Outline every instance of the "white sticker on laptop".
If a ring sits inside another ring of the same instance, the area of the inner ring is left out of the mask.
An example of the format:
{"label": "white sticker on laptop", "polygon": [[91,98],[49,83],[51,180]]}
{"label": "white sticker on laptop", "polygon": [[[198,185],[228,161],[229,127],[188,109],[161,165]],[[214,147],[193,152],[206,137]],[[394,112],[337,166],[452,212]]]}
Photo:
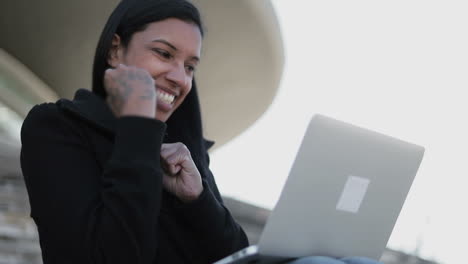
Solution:
{"label": "white sticker on laptop", "polygon": [[350,175],[346,183],[340,198],[336,206],[336,209],[339,210],[354,213],[358,213],[359,209],[367,191],[370,180],[365,178]]}

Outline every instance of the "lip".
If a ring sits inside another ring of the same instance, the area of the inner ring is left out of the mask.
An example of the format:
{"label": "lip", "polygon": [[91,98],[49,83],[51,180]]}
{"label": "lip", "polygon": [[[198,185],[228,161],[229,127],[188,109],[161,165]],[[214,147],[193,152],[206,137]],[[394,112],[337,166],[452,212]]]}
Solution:
{"label": "lip", "polygon": [[156,84],[156,86],[155,84],[156,89],[160,89],[167,93],[175,96],[177,98],[175,98],[176,100],[179,95],[177,92],[172,89],[166,87],[161,85]]}
{"label": "lip", "polygon": [[168,103],[158,98],[157,99],[157,108],[163,111],[164,112],[168,112],[172,110],[176,102],[178,95],[179,94],[175,91],[164,86],[158,85],[156,83],[156,89],[159,89],[165,92],[174,96],[175,96],[174,100],[172,104],[168,104]]}
{"label": "lip", "polygon": [[172,110],[174,106],[174,104],[169,104],[162,100],[158,98],[157,101],[157,108],[162,111],[164,112],[168,112]]}

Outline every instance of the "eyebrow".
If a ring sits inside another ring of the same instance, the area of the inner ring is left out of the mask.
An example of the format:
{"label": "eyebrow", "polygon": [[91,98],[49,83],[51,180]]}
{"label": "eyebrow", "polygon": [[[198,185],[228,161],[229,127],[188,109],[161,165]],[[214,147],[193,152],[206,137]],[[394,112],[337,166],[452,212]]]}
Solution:
{"label": "eyebrow", "polygon": [[[151,42],[157,42],[162,43],[166,45],[175,51],[179,51],[178,50],[174,45],[167,41],[163,39],[156,39]],[[194,60],[198,62],[200,61],[200,58],[196,56],[192,56],[191,55],[190,60]]]}

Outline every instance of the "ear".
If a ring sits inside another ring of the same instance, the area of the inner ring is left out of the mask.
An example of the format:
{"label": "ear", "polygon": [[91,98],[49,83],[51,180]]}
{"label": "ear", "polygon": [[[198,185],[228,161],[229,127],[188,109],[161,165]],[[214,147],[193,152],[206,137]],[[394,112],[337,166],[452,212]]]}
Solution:
{"label": "ear", "polygon": [[121,62],[123,54],[123,48],[121,45],[121,41],[120,37],[116,34],[115,33],[112,39],[111,47],[110,47],[107,59],[108,64],[113,68],[116,68]]}

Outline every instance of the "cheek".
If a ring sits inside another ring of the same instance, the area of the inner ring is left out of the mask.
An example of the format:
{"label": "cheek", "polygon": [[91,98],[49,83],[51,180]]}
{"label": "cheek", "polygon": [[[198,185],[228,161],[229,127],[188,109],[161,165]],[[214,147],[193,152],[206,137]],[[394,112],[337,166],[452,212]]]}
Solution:
{"label": "cheek", "polygon": [[192,87],[191,82],[190,85],[185,87],[182,89],[183,99],[181,102],[181,104],[185,101],[187,96],[190,92]]}
{"label": "cheek", "polygon": [[147,68],[146,63],[142,56],[134,55],[132,56],[127,56],[125,59],[125,64],[128,66],[134,66],[134,67],[146,69]]}
{"label": "cheek", "polygon": [[134,66],[139,68],[146,69],[150,74],[154,75],[158,75],[159,72],[164,71],[165,67],[164,63],[157,59],[153,54],[149,53],[141,53],[139,54],[133,54],[135,55],[129,58],[128,59],[129,63]]}
{"label": "cheek", "polygon": [[142,56],[139,61],[139,62],[141,66],[154,74],[156,74],[159,72],[164,71],[165,66],[164,63],[159,60],[158,60],[150,55],[146,55],[148,56]]}
{"label": "cheek", "polygon": [[186,95],[191,91],[192,87],[192,79],[190,79],[190,81],[188,85],[184,88],[184,91]]}

